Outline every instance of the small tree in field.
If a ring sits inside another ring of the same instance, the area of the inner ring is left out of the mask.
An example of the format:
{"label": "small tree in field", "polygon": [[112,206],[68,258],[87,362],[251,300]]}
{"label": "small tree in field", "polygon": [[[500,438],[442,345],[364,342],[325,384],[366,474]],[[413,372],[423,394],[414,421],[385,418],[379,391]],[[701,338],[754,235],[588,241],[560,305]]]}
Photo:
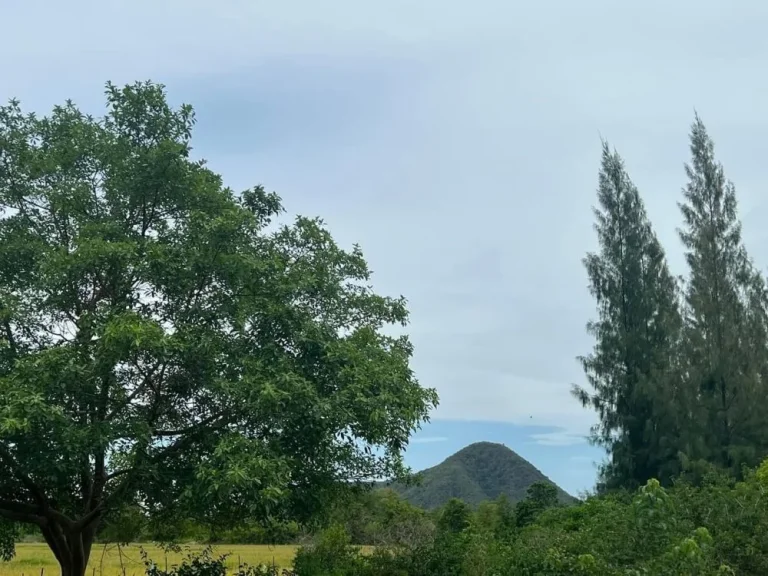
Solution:
{"label": "small tree in field", "polygon": [[193,115],[191,107],[170,108],[162,86],[144,82],[120,89],[107,85],[108,113],[95,120],[69,102],[44,118],[23,114],[15,100],[0,109],[0,520],[0,551],[10,552],[16,523],[37,524],[66,576],[84,574],[96,530],[107,514],[130,505],[141,507],[155,519],[194,518],[213,523],[249,519],[308,518],[352,481],[403,473],[401,454],[411,434],[438,401],[434,392],[420,387],[409,369],[410,345],[407,338],[382,334],[384,325],[407,322],[405,301],[377,296],[368,285],[369,271],[358,247],[350,252],[338,248],[320,221],[302,218],[287,226],[269,225],[282,210],[279,198],[258,188],[235,195],[201,162],[189,159]]}

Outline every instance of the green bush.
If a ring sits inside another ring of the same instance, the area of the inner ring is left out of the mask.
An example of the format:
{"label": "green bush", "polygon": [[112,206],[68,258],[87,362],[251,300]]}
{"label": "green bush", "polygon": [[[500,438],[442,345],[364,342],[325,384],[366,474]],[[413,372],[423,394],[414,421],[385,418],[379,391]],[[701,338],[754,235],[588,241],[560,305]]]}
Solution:
{"label": "green bush", "polygon": [[142,551],[142,555],[145,566],[146,576],[226,576],[225,556],[214,557],[210,548],[206,548],[199,554],[190,553],[181,563],[166,570],[161,569],[156,563],[148,558],[146,552]]}
{"label": "green bush", "polygon": [[[163,570],[142,551],[142,556],[145,566],[145,576],[227,576],[226,563],[227,555],[214,557],[209,546],[199,553],[189,553],[181,564],[173,566],[169,569]],[[237,570],[235,576],[294,576],[292,572],[285,570],[280,570],[277,566],[263,565],[252,566],[242,563]]]}
{"label": "green bush", "polygon": [[364,576],[367,571],[367,562],[358,547],[352,546],[350,538],[343,526],[337,524],[322,532],[315,544],[298,549],[294,562],[294,571],[297,576]]}

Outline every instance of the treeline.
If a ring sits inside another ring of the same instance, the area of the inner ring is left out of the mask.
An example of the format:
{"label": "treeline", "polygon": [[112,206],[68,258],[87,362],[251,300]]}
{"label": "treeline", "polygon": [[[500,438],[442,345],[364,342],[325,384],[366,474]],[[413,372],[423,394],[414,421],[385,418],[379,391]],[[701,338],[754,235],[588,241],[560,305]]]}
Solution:
{"label": "treeline", "polygon": [[[578,575],[604,576],[759,575],[768,573],[768,466],[768,462],[756,470],[746,470],[742,481],[737,482],[726,472],[710,472],[696,485],[681,480],[666,489],[653,479],[635,493],[618,491],[572,506],[564,506],[549,500],[542,502],[529,495],[528,505],[506,513],[506,509],[492,506],[472,511],[454,501],[443,509],[432,539],[414,547],[382,548],[369,556],[350,546],[342,529],[337,527],[324,534],[316,545],[300,551],[294,564],[298,576],[362,575],[454,576],[463,575],[526,576],[555,576]],[[519,515],[524,508],[529,509],[523,518]]]}
{"label": "treeline", "polygon": [[520,506],[508,516],[502,508],[492,506],[474,511],[453,501],[443,509],[433,536],[421,544],[410,547],[381,547],[369,555],[350,544],[342,528],[336,526],[325,533],[314,546],[301,549],[294,564],[297,576],[457,576],[461,575],[526,576],[560,576],[575,575],[608,576],[688,576],[762,575],[768,573],[768,463],[755,470],[744,471],[744,480],[737,482],[726,472],[710,472],[696,485],[681,480],[666,489],[653,479],[636,492],[618,491],[572,506],[564,506],[551,501],[539,502],[528,496],[529,513],[522,519]]}
{"label": "treeline", "polygon": [[768,394],[768,304],[765,279],[748,254],[742,239],[735,188],[716,159],[713,143],[698,115],[690,129],[690,160],[685,166],[686,181],[679,204],[682,219],[679,233],[688,266],[686,279],[674,276],[646,212],[640,193],[631,180],[620,156],[604,143],[595,216],[600,251],[588,254],[584,261],[598,309],[597,318],[587,326],[596,339],[592,353],[581,359],[591,389],[575,388],[574,393],[584,405],[597,411],[599,423],[593,430],[592,441],[607,450],[608,458],[601,471],[599,489],[635,488],[656,477],[665,487],[681,474],[699,480],[711,465],[740,477],[744,466],[755,467],[768,452],[768,420],[764,416]]}
{"label": "treeline", "polygon": [[[474,509],[458,500],[451,500],[440,510],[430,514],[401,503],[390,509],[394,514],[386,519],[386,533],[400,536],[372,548],[355,545],[352,525],[336,522],[299,549],[290,571],[261,566],[238,574],[253,576],[275,576],[282,573],[298,576],[600,576],[688,576],[765,575],[768,568],[768,460],[756,470],[744,470],[741,482],[725,471],[711,471],[696,484],[678,479],[669,489],[652,480],[635,492],[619,490],[570,506],[559,503],[550,485],[533,485],[525,499],[512,506],[505,498],[487,502]],[[210,557],[195,565],[195,575],[223,576],[223,564]],[[380,494],[381,502],[396,503],[397,495]],[[409,529],[415,519],[411,514],[415,514],[422,528],[416,531]],[[171,576],[192,573],[182,567],[171,572]],[[163,576],[156,569],[150,576]]]}
{"label": "treeline", "polygon": [[271,521],[256,523],[231,521],[227,527],[206,525],[189,519],[180,520],[171,524],[156,522],[139,508],[133,507],[112,515],[105,523],[97,536],[97,542],[108,543],[155,542],[164,543],[241,544],[306,544],[315,540],[324,527],[335,526],[343,530],[351,545],[385,547],[391,546],[414,547],[430,540],[440,527],[447,524],[459,529],[467,525],[470,517],[495,532],[530,524],[540,511],[556,505],[559,501],[556,486],[541,482],[530,486],[525,499],[513,504],[505,494],[474,507],[457,499],[451,499],[445,506],[429,511],[413,505],[389,488],[373,490],[364,489],[350,493],[331,507],[327,515],[314,525],[301,525],[294,521]]}
{"label": "treeline", "polygon": [[98,542],[121,543],[141,542],[224,544],[300,544],[313,540],[324,525],[341,525],[354,545],[370,545],[411,544],[431,535],[441,511],[429,512],[410,504],[391,489],[372,490],[360,489],[346,494],[312,523],[301,523],[288,519],[262,519],[258,522],[244,521],[234,518],[225,524],[207,524],[187,518],[182,518],[172,522],[154,519],[138,506],[128,507],[111,515],[106,520],[96,537]]}

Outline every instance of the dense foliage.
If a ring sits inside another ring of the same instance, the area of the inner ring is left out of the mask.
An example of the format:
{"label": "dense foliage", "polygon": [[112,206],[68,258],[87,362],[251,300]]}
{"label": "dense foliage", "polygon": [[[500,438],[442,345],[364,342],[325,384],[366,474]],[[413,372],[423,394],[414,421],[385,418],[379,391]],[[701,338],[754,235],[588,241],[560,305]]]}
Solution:
{"label": "dense foliage", "polygon": [[[23,113],[17,101],[0,109],[0,519],[37,525],[67,576],[80,576],[85,570],[93,539],[103,519],[138,506],[151,511],[151,520],[170,528],[189,517],[212,525],[230,526],[234,520],[311,520],[354,481],[403,473],[401,454],[411,434],[437,402],[435,392],[420,387],[408,366],[412,348],[406,336],[388,336],[381,328],[408,320],[404,299],[378,296],[369,285],[370,273],[359,248],[341,250],[319,220],[302,218],[283,226],[274,220],[282,211],[280,199],[259,187],[237,194],[222,185],[221,178],[190,157],[194,118],[191,106],[170,107],[162,86],[148,83],[106,88],[108,114],[96,120],[68,102],[46,118]],[[0,551],[7,555],[13,536],[12,527],[1,524]]]}
{"label": "dense foliage", "polygon": [[[616,491],[608,495],[594,496],[579,504],[565,505],[558,502],[554,488],[548,483],[532,484],[525,499],[513,505],[503,496],[473,508],[455,498],[438,510],[427,513],[404,502],[392,491],[360,493],[359,508],[351,507],[339,513],[330,527],[300,549],[291,567],[241,567],[237,573],[243,576],[287,574],[293,576],[554,576],[700,576],[731,575],[760,576],[768,572],[768,460],[756,470],[746,470],[743,479],[737,482],[730,474],[712,467],[698,483],[679,480],[666,489],[653,479],[634,492]],[[221,576],[224,572],[223,562],[207,552],[169,570],[168,576],[195,573],[199,576]],[[380,538],[373,549],[359,545],[375,534],[398,535],[392,539]],[[359,515],[367,519],[369,533],[356,533]],[[148,563],[150,576],[166,574],[155,565]]]}
{"label": "dense foliage", "polygon": [[454,575],[521,576],[667,576],[762,575],[768,573],[768,467],[767,460],[758,470],[748,471],[742,481],[736,481],[726,473],[711,471],[698,486],[680,481],[665,489],[654,479],[633,493],[621,492],[591,498],[580,504],[569,506],[558,505],[552,497],[541,500],[541,490],[535,488],[512,512],[502,501],[489,502],[474,512],[455,501],[445,506],[438,517],[434,537],[413,547],[381,547],[371,555],[353,546],[342,527],[337,526],[322,535],[315,545],[305,548],[299,555],[295,567],[297,576],[366,575],[448,576]]}
{"label": "dense foliage", "polygon": [[[300,576],[443,576],[448,575],[523,576],[668,576],[763,575],[768,569],[768,461],[755,471],[747,471],[742,481],[736,481],[728,474],[711,470],[698,485],[680,481],[665,489],[654,479],[633,493],[622,491],[589,499],[569,507],[558,503],[550,484],[534,484],[525,499],[512,508],[503,497],[474,509],[454,498],[433,515],[420,518],[432,527],[428,535],[417,540],[381,543],[372,551],[356,545],[347,528],[338,522],[317,536],[313,543],[300,548],[290,571],[259,568],[265,574],[294,574]],[[205,553],[197,565],[206,567],[211,574],[219,574],[223,566]],[[388,518],[392,524],[409,523],[409,513]]]}

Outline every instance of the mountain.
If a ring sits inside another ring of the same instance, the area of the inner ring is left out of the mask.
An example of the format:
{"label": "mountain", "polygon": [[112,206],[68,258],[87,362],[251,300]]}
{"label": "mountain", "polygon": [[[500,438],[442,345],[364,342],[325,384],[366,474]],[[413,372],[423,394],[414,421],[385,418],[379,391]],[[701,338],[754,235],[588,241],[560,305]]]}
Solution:
{"label": "mountain", "polygon": [[[494,499],[503,493],[513,502],[525,499],[527,487],[536,482],[545,482],[556,485],[529,462],[502,444],[487,442],[478,442],[465,447],[436,466],[425,470],[419,474],[422,480],[420,485],[406,486],[395,483],[390,486],[410,503],[428,509],[438,508],[452,498],[458,498],[474,506],[483,501]],[[576,500],[557,486],[561,502],[567,503]]]}

